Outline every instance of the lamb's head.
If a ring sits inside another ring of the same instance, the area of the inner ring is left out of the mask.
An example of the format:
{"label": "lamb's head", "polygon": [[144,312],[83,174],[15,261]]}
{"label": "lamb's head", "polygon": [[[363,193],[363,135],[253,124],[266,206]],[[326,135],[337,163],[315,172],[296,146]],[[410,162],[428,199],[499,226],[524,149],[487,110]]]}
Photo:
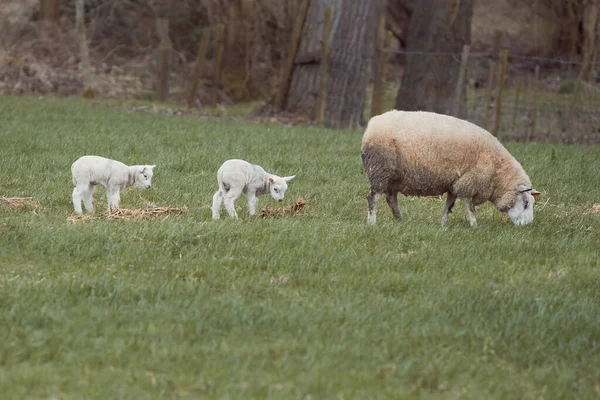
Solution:
{"label": "lamb's head", "polygon": [[151,182],[153,174],[153,170],[157,165],[140,165],[138,166],[134,166],[136,175],[135,180],[135,184],[139,187],[143,189],[151,189]]}
{"label": "lamb's head", "polygon": [[514,204],[507,212],[512,222],[516,225],[526,225],[532,223],[534,218],[534,209],[535,198],[541,193],[531,187],[523,185],[518,185],[517,190],[516,199]]}
{"label": "lamb's head", "polygon": [[276,201],[281,202],[283,201],[285,193],[288,187],[287,183],[295,177],[295,176],[280,177],[272,174],[269,178],[269,190],[271,195]]}

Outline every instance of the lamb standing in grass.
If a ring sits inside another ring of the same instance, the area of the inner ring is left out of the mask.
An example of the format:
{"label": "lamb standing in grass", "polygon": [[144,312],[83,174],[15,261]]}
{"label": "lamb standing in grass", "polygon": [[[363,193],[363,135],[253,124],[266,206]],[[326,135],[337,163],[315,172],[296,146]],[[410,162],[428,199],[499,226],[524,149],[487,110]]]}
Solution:
{"label": "lamb standing in grass", "polygon": [[217,221],[220,217],[220,212],[221,204],[224,203],[226,210],[232,218],[238,218],[234,205],[234,201],[243,193],[247,195],[249,214],[254,215],[257,209],[258,196],[270,193],[273,198],[279,202],[283,201],[285,193],[287,189],[287,183],[296,176],[280,177],[276,175],[268,173],[261,167],[238,159],[232,159],[224,162],[217,172],[217,178],[219,189],[213,196],[212,213],[212,218]]}
{"label": "lamb standing in grass", "polygon": [[363,136],[361,150],[362,161],[371,187],[368,197],[368,223],[376,223],[377,196],[385,192],[387,202],[395,219],[402,219],[398,206],[397,192],[409,196],[437,196],[448,193],[442,220],[444,225],[457,197],[465,202],[470,225],[476,226],[475,206],[490,200],[500,212],[507,212],[514,225],[524,225],[533,222],[534,197],[540,194],[532,188],[530,180],[520,164],[502,145],[495,137],[485,130],[469,122],[452,117],[429,112],[408,112],[394,110],[371,118]]}
{"label": "lamb standing in grass", "polygon": [[103,186],[107,189],[108,206],[108,211],[119,208],[120,196],[120,191],[129,187],[135,185],[143,189],[150,189],[152,176],[155,165],[140,165],[128,166],[118,161],[109,159],[102,157],[89,155],[81,157],[73,163],[71,167],[73,184],[76,186],[73,191],[72,197],[75,211],[78,215],[82,213],[81,200],[83,202],[87,211],[92,213],[93,209],[92,198],[95,187],[99,184]]}

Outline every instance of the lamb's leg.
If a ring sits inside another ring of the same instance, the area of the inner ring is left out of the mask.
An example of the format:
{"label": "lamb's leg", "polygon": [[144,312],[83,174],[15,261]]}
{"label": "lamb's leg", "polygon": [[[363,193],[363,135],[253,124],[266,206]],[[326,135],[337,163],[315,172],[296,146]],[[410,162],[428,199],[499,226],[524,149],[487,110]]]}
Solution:
{"label": "lamb's leg", "polygon": [[448,192],[444,211],[442,217],[441,222],[444,226],[447,222],[448,215],[452,212],[453,207],[457,198],[456,195],[452,194],[453,193]]}
{"label": "lamb's leg", "polygon": [[113,209],[117,209],[119,208],[120,198],[120,190],[117,188],[110,188],[107,190],[108,208],[108,212],[109,212]]}
{"label": "lamb's leg", "polygon": [[398,220],[402,220],[402,215],[399,209],[397,196],[397,192],[387,192],[386,195],[386,200],[389,206],[391,211],[394,218]]}
{"label": "lamb's leg", "polygon": [[212,209],[212,216],[213,220],[217,220],[220,219],[220,209],[223,202],[223,195],[220,189],[214,194],[213,198]]}
{"label": "lamb's leg", "polygon": [[368,207],[368,223],[371,224],[375,224],[376,222],[377,206],[377,200],[379,196],[379,193],[375,192],[375,191],[372,187],[371,189],[368,196],[367,195]]}
{"label": "lamb's leg", "polygon": [[76,186],[73,190],[72,195],[72,199],[74,207],[75,213],[80,214],[82,214],[82,208],[81,203],[82,199],[80,191],[80,186]]}
{"label": "lamb's leg", "polygon": [[250,191],[247,195],[248,199],[248,203],[249,215],[252,216],[256,214],[257,209],[258,199],[255,193],[250,193]]}
{"label": "lamb's leg", "polygon": [[87,212],[91,213],[92,211],[93,213],[93,195],[95,188],[95,186],[91,185],[89,185],[83,194],[83,201]]}
{"label": "lamb's leg", "polygon": [[464,199],[465,204],[468,215],[468,219],[471,227],[472,226],[473,227],[477,225],[475,213],[475,208],[472,203],[471,199]]}
{"label": "lamb's leg", "polygon": [[232,218],[236,219],[238,218],[234,205],[235,200],[240,196],[242,191],[241,189],[236,189],[232,188],[225,194],[224,199],[224,204],[227,211]]}

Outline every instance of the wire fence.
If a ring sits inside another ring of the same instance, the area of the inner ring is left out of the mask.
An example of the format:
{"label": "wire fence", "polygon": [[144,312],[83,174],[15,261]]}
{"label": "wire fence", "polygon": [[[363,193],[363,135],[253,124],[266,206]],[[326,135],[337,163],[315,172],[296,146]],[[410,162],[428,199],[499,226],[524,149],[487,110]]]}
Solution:
{"label": "wire fence", "polygon": [[[491,131],[497,123],[498,128],[497,135],[504,139],[547,141],[566,143],[600,143],[600,88],[596,79],[582,79],[582,68],[586,67],[582,62],[562,59],[514,54],[508,54],[507,61],[503,66],[501,54],[490,52],[473,52],[468,55],[466,66],[467,104],[467,119]],[[453,65],[457,68],[461,63],[461,53],[443,52],[415,52],[385,49],[386,53],[395,56],[395,72],[387,75],[384,109],[394,108],[394,100],[400,85],[402,73],[402,66],[407,57],[418,57],[423,65],[432,62],[433,57],[450,57]],[[439,109],[452,109],[453,100],[435,102],[435,98],[432,103]],[[500,84],[501,70],[505,68],[504,81]]]}

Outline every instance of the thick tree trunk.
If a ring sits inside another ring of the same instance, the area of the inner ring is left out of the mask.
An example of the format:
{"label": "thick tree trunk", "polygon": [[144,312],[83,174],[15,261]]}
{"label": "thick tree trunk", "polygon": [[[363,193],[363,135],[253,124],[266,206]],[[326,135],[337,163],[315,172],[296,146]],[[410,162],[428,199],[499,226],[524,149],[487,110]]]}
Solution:
{"label": "thick tree trunk", "polygon": [[304,26],[302,39],[295,60],[295,64],[289,93],[284,106],[285,110],[293,113],[305,115],[311,118],[315,115],[315,109],[318,92],[322,49],[322,37],[325,9],[329,7],[333,7],[333,22],[330,40],[330,47],[325,95],[325,111],[324,120],[325,126],[337,128],[355,128],[363,122],[364,104],[370,69],[373,63],[378,19],[383,4],[383,0],[313,0]]}
{"label": "thick tree trunk", "polygon": [[[422,0],[417,2],[410,24],[408,35],[407,51],[416,54],[407,54],[405,66],[400,88],[396,100],[396,108],[402,110],[425,110],[451,115],[456,94],[460,63],[452,54],[459,56],[464,45],[470,43],[471,37],[471,22],[473,7],[473,0]],[[462,85],[457,117],[466,118],[466,85]],[[418,54],[419,52],[438,53],[437,55],[430,55]]]}
{"label": "thick tree trunk", "polygon": [[42,20],[48,22],[55,22],[58,20],[59,12],[60,0],[40,0],[42,15]]}

